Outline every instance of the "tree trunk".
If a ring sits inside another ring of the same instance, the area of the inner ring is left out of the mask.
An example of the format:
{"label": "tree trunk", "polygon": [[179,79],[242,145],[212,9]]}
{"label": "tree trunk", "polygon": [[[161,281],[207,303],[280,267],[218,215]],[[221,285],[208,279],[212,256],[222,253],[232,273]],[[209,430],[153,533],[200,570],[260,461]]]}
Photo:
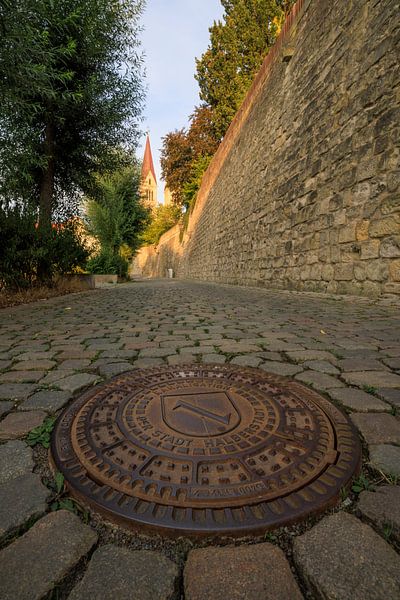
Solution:
{"label": "tree trunk", "polygon": [[[42,235],[42,242],[45,247],[49,243],[45,241],[50,237],[52,222],[52,214],[54,190],[55,160],[54,154],[55,130],[53,123],[49,120],[46,125],[45,131],[44,152],[46,159],[46,165],[43,170],[40,185],[39,220],[39,230]],[[50,248],[38,262],[37,269],[37,279],[40,284],[51,285],[51,277],[52,279],[50,256]]]}

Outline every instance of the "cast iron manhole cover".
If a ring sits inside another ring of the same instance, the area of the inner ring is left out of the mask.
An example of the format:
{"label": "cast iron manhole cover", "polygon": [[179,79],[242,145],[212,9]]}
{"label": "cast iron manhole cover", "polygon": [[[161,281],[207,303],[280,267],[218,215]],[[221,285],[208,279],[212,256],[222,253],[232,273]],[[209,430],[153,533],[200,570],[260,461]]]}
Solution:
{"label": "cast iron manhole cover", "polygon": [[155,528],[174,534],[244,534],[290,523],[335,504],[360,464],[360,445],[356,434],[346,416],[321,396],[298,383],[254,369],[229,366],[189,365],[138,370],[123,374],[89,392],[72,404],[59,418],[53,435],[51,451],[55,467],[63,473],[70,493],[106,517],[125,526]]}

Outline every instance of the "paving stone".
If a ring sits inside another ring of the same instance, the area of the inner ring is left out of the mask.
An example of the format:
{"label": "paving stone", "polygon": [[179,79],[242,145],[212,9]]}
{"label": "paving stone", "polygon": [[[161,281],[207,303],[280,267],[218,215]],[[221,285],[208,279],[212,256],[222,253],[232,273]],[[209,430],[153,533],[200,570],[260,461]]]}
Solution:
{"label": "paving stone", "polygon": [[234,358],[230,361],[232,365],[233,364],[242,366],[257,367],[259,366],[261,362],[263,362],[261,358],[257,356],[253,355],[241,355],[243,356],[238,356]]}
{"label": "paving stone", "polygon": [[14,407],[14,402],[10,401],[0,401],[0,418],[8,412]]}
{"label": "paving stone", "polygon": [[102,357],[98,360],[105,359],[117,359],[116,362],[122,360],[127,359],[131,359],[135,358],[138,354],[139,353],[135,350],[116,350],[118,351],[111,350],[113,351],[106,350],[108,351],[103,351],[100,353],[100,357]]}
{"label": "paving stone", "polygon": [[400,542],[400,486],[391,485],[388,485],[377,488],[376,492],[364,491],[360,494],[357,509],[360,514],[366,519],[370,521],[383,531],[387,528],[387,532],[390,533],[390,538]]}
{"label": "paving stone", "polygon": [[[222,340],[223,343],[219,342],[214,345],[218,347],[221,352],[226,353],[238,353],[236,354],[245,353],[256,353],[262,351],[262,349],[260,346],[253,344],[244,344],[232,341],[228,343],[226,340]],[[210,346],[211,351],[213,346]]]}
{"label": "paving stone", "polygon": [[400,447],[391,445],[369,445],[370,463],[372,467],[389,475],[393,475],[400,478]]}
{"label": "paving stone", "polygon": [[78,373],[62,379],[58,382],[56,382],[58,387],[62,390],[69,391],[73,394],[88,386],[93,384],[98,381],[98,377],[92,374],[86,373]]}
{"label": "paving stone", "polygon": [[320,361],[314,360],[312,361],[307,361],[302,364],[302,366],[320,372],[328,374],[337,375],[341,372],[331,363],[327,361]]}
{"label": "paving stone", "polygon": [[72,591],[67,600],[87,600],[92,599],[111,600],[132,600],[136,598],[140,600],[171,600],[177,596],[175,594],[179,572],[177,565],[161,554],[147,550],[133,551],[126,548],[106,544],[95,551],[83,578]]}
{"label": "paving stone", "polygon": [[393,416],[388,414],[377,413],[371,414],[354,413],[350,416],[352,420],[361,433],[368,444],[400,444],[400,421]]}
{"label": "paving stone", "polygon": [[393,406],[400,407],[400,389],[388,388],[378,388],[376,392],[379,397],[393,405]]}
{"label": "paving stone", "polygon": [[57,353],[53,350],[49,351],[39,352],[24,352],[20,354],[19,353],[16,357],[18,361],[35,361],[48,360],[52,360],[56,354]]}
{"label": "paving stone", "polygon": [[1,600],[41,600],[90,550],[97,541],[97,534],[89,527],[81,523],[80,519],[70,512],[64,510],[51,513],[42,518],[25,534],[0,552],[0,564]]}
{"label": "paving stone", "polygon": [[13,365],[11,370],[15,371],[15,370],[19,371],[28,370],[28,371],[32,370],[43,371],[52,369],[57,363],[51,360],[46,359],[44,360],[27,360],[23,361],[13,364]]}
{"label": "paving stone", "polygon": [[0,484],[4,483],[10,480],[32,472],[34,466],[32,449],[23,442],[18,440],[12,440],[0,446]]}
{"label": "paving stone", "polygon": [[120,362],[118,363],[114,363],[101,366],[98,370],[101,375],[108,378],[125,372],[133,370],[133,365],[127,362]]}
{"label": "paving stone", "polygon": [[289,358],[295,362],[304,362],[314,360],[321,361],[319,360],[328,361],[332,363],[332,364],[336,364],[338,360],[333,354],[327,351],[317,350],[301,350],[299,351],[289,351],[285,353]]}
{"label": "paving stone", "polygon": [[44,371],[9,371],[0,375],[0,383],[35,383],[44,377],[45,373]]}
{"label": "paving stone", "polygon": [[72,397],[71,392],[54,390],[42,390],[37,392],[19,406],[18,408],[23,411],[30,410],[43,410],[47,412],[54,413],[63,407]]}
{"label": "paving stone", "polygon": [[282,356],[282,355],[277,352],[257,352],[257,356],[265,360],[266,361],[276,361],[281,362],[285,360]]}
{"label": "paving stone", "polygon": [[6,440],[19,438],[25,436],[28,432],[42,424],[47,415],[41,411],[34,411],[30,412],[9,413],[0,423],[0,440]]}
{"label": "paving stone", "polygon": [[189,364],[194,363],[196,362],[198,357],[188,354],[175,354],[177,355],[173,355],[166,357],[167,364],[172,366],[175,365]]}
{"label": "paving stone", "polygon": [[299,373],[303,370],[301,366],[289,364],[289,363],[271,361],[267,361],[260,365],[259,368],[267,372],[274,374],[285,376],[294,376],[295,374]]}
{"label": "paving stone", "polygon": [[22,526],[30,519],[41,516],[46,510],[47,506],[46,501],[51,493],[49,489],[42,484],[40,476],[32,473],[27,473],[16,478],[10,479],[0,486],[0,539],[3,539]]}
{"label": "paving stone", "polygon": [[75,371],[71,370],[65,370],[57,369],[50,372],[40,381],[40,385],[54,385],[60,380],[73,375],[75,374]]}
{"label": "paving stone", "polygon": [[310,589],[314,591],[316,598],[331,600],[384,600],[400,598],[400,558],[389,544],[384,541],[373,529],[348,513],[341,512],[324,518],[320,523],[304,534],[294,539],[293,554],[297,568]]}
{"label": "paving stone", "polygon": [[364,372],[350,372],[342,374],[342,378],[349,384],[361,387],[366,386],[370,386],[378,388],[400,388],[400,375],[397,375],[388,371],[366,371]]}
{"label": "paving stone", "polygon": [[90,365],[91,362],[90,359],[85,358],[87,359],[72,359],[66,360],[62,362],[58,365],[58,368],[62,370],[72,370],[70,371],[79,370],[77,371],[83,370]]}
{"label": "paving stone", "polygon": [[148,349],[144,349],[139,352],[139,358],[161,358],[174,354],[171,350],[171,348],[146,348]]}
{"label": "paving stone", "polygon": [[165,364],[163,360],[160,358],[138,358],[133,364],[133,368],[149,368]]}
{"label": "paving stone", "polygon": [[338,379],[332,376],[314,371],[308,370],[303,372],[296,375],[295,378],[300,381],[305,383],[319,390],[326,391],[333,388],[337,388],[344,387],[344,384]]}
{"label": "paving stone", "polygon": [[267,543],[234,547],[230,546],[218,548],[212,547],[190,551],[184,571],[185,600],[301,600],[302,596],[284,554],[280,548]]}
{"label": "paving stone", "polygon": [[379,361],[372,358],[347,358],[338,362],[337,365],[342,371],[347,372],[368,371],[372,370],[377,371],[381,371],[385,368],[383,364]]}
{"label": "paving stone", "polygon": [[[226,363],[226,356],[222,354],[210,353],[212,354],[206,354],[202,355],[201,362],[207,364],[205,363],[212,364],[222,364]],[[191,361],[194,362],[196,361]]]}
{"label": "paving stone", "polygon": [[338,389],[334,389],[328,390],[328,393],[331,398],[338,401],[346,407],[357,412],[367,412],[371,411],[380,412],[390,412],[392,406],[380,400],[374,396],[356,388],[340,388]]}
{"label": "paving stone", "polygon": [[390,367],[391,369],[400,370],[400,357],[396,357],[392,358],[384,358],[383,360],[384,364]]}
{"label": "paving stone", "polygon": [[12,364],[12,361],[10,360],[0,360],[0,370],[5,370],[9,368]]}

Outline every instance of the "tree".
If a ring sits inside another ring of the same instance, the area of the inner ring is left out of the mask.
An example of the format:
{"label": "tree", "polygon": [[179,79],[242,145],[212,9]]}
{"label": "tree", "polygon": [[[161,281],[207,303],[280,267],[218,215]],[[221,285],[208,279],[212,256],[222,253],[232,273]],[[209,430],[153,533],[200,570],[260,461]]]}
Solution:
{"label": "tree", "polygon": [[124,244],[128,246],[132,254],[140,247],[140,236],[150,220],[150,212],[143,204],[140,195],[140,179],[141,175],[138,163],[133,166],[124,168],[116,171],[110,175],[98,177],[95,197],[87,199],[86,208],[86,220],[88,232],[98,239],[102,251],[116,255],[120,253],[121,248]]}
{"label": "tree", "polygon": [[141,237],[141,241],[143,245],[152,244],[157,244],[161,236],[178,222],[181,215],[179,207],[172,205],[169,206],[159,205],[156,209],[152,219],[148,227],[143,233]]}
{"label": "tree", "polygon": [[3,204],[31,204],[39,207],[39,227],[48,230],[57,207],[63,204],[70,207],[82,192],[91,193],[95,180],[95,174],[114,170],[121,165],[126,154],[115,152],[115,148],[122,145],[134,148],[138,139],[137,119],[140,112],[143,93],[140,76],[141,60],[137,52],[138,21],[144,0],[1,0],[0,22],[3,34],[0,38],[0,167],[2,174],[0,185],[0,199]]}
{"label": "tree", "polygon": [[199,84],[201,100],[211,109],[217,141],[221,140],[238,109],[265,57],[275,40],[284,20],[285,14],[293,4],[295,0],[221,0],[225,12],[222,21],[215,22],[210,29],[210,45],[201,58],[196,61],[196,78]]}
{"label": "tree", "polygon": [[162,172],[162,176],[171,192],[174,203],[178,205],[182,205],[183,199],[182,193],[184,184],[190,177],[191,165],[193,158],[193,151],[189,141],[187,132],[184,128],[167,134],[163,139],[163,145],[160,159]]}

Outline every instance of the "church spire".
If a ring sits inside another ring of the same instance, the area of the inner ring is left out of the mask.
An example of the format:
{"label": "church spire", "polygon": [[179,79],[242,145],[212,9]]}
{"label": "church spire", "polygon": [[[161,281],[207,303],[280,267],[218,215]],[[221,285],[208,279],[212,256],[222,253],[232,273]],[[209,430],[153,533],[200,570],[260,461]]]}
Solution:
{"label": "church spire", "polygon": [[143,198],[145,205],[153,210],[157,207],[157,182],[151,149],[149,134],[147,136],[141,174],[141,197]]}
{"label": "church spire", "polygon": [[150,173],[151,173],[156,183],[157,182],[154,166],[152,154],[151,150],[150,141],[149,135],[147,135],[143,162],[141,176],[142,174],[142,180],[145,180]]}

